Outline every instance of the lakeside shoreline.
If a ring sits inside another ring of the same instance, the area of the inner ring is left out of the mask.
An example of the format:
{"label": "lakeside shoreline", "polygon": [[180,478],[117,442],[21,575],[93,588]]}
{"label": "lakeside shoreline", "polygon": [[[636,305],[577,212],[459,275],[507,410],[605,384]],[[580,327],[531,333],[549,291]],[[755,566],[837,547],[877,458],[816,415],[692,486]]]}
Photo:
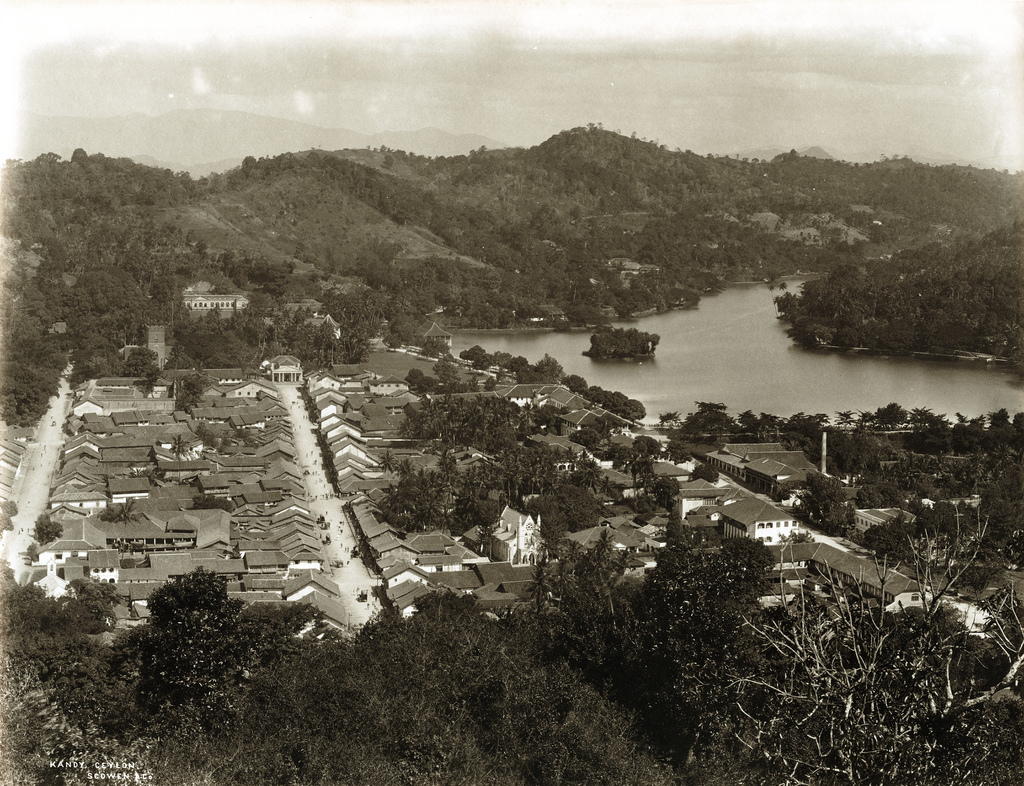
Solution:
{"label": "lakeside shoreline", "polygon": [[853,354],[873,357],[892,358],[902,358],[947,363],[969,362],[977,364],[981,363],[995,365],[1005,369],[1020,371],[1008,358],[963,350],[961,354],[949,354],[909,350],[905,351],[890,350],[867,347],[845,347],[834,345],[825,345],[807,346],[802,344],[794,339],[794,343],[804,349],[815,352],[838,354]]}
{"label": "lakeside shoreline", "polygon": [[[647,317],[682,311],[698,309],[705,297],[719,295],[732,286],[768,285],[766,278],[757,280],[726,281],[720,289],[704,292],[696,303],[676,304],[664,309],[652,308],[637,312],[628,317],[619,317],[609,318],[609,323],[594,324],[578,326],[523,325],[515,327],[499,328],[458,327],[446,326],[446,329],[452,332],[477,332],[500,333],[529,331],[530,332],[540,332],[545,331],[567,333],[593,330],[605,324],[636,321]],[[807,280],[815,278],[822,274],[800,272],[779,277],[778,281],[795,280]]]}

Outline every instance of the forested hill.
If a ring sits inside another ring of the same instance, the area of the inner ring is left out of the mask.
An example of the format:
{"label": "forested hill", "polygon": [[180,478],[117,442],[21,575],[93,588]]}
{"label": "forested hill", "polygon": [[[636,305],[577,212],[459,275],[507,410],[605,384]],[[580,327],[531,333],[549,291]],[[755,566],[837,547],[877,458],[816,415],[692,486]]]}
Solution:
{"label": "forested hill", "polygon": [[946,354],[966,351],[1006,358],[1020,366],[1024,358],[1024,314],[1024,227],[1019,220],[1013,226],[988,234],[982,239],[959,242],[949,247],[931,246],[906,250],[886,260],[874,260],[859,266],[840,265],[824,277],[806,283],[799,295],[787,293],[775,299],[782,317],[791,324],[790,334],[806,346],[864,347],[898,353],[915,352]]}
{"label": "forested hill", "polygon": [[[137,342],[146,321],[160,320],[174,329],[183,286],[202,278],[222,290],[244,290],[253,296],[253,320],[304,296],[327,299],[331,291],[374,292],[373,301],[399,342],[427,315],[438,312],[448,327],[513,327],[564,312],[564,324],[600,324],[609,317],[690,304],[732,279],[772,280],[785,273],[831,270],[904,249],[966,241],[1009,224],[1024,196],[1021,176],[963,167],[920,165],[904,159],[858,165],[787,154],[766,162],[700,156],[592,127],[564,131],[534,148],[475,152],[467,156],[427,158],[385,149],[300,152],[244,162],[238,169],[201,179],[77,149],[69,162],[53,154],[5,165],[2,200],[4,271],[2,330],[6,367],[2,409],[20,421],[30,417],[71,350],[80,361]],[[259,346],[255,321],[245,347]],[[67,334],[47,332],[59,321],[67,324]]]}
{"label": "forested hill", "polygon": [[[942,223],[954,231],[985,232],[1013,221],[1024,188],[1021,176],[957,166],[929,166],[902,157],[870,164],[855,164],[789,153],[764,161],[698,155],[689,151],[671,151],[661,145],[593,127],[565,130],[533,148],[482,151],[463,157],[427,159],[394,151],[343,151],[339,154],[433,188],[447,196],[504,205],[506,214],[532,214],[544,203],[570,211],[577,205],[587,213],[648,210],[672,213],[685,208],[727,212],[742,221],[757,213],[772,212],[795,224],[814,215],[828,213],[854,226],[874,233],[872,239],[905,246],[930,234]],[[872,230],[879,211],[889,215],[884,230]]]}

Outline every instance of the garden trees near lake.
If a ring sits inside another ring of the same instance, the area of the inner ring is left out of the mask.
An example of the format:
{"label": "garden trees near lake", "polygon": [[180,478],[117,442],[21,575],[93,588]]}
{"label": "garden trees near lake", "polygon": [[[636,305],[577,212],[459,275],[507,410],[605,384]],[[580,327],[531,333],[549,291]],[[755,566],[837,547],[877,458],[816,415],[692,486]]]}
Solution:
{"label": "garden trees near lake", "polygon": [[635,329],[603,327],[591,336],[589,349],[582,353],[593,358],[643,358],[653,356],[660,340],[660,336]]}

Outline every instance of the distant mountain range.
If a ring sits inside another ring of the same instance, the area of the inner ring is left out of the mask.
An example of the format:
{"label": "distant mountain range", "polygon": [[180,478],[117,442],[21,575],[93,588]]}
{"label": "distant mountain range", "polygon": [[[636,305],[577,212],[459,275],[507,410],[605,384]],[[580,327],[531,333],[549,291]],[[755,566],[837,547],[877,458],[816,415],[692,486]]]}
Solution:
{"label": "distant mountain range", "polygon": [[[761,148],[742,151],[731,155],[739,158],[767,160],[770,160],[781,154],[790,152],[790,149],[776,148]],[[835,160],[835,157],[820,147],[814,146],[795,151],[801,156],[829,160]]]}
{"label": "distant mountain range", "polygon": [[[985,169],[1001,169],[1008,168],[1012,170],[1017,168],[1004,156],[994,156],[978,159],[969,159],[938,151],[921,148],[912,148],[900,151],[871,152],[866,150],[851,154],[833,155],[818,145],[795,150],[800,156],[828,160],[836,160],[865,163],[875,162],[888,158],[908,157],[919,163],[938,166],[949,165],[972,166]],[[790,152],[792,148],[784,149],[780,147],[768,147],[764,148],[749,149],[729,154],[731,157],[751,160],[756,159],[769,161],[781,154]]]}
{"label": "distant mountain range", "polygon": [[393,131],[369,135],[342,128],[329,128],[237,111],[199,110],[178,110],[155,117],[137,113],[126,116],[106,118],[51,117],[30,113],[23,115],[18,157],[28,161],[45,152],[54,152],[67,159],[76,148],[113,157],[127,157],[143,164],[187,172],[197,177],[237,167],[247,155],[258,157],[311,149],[335,150],[385,146],[431,157],[461,155],[480,148],[498,149],[506,146],[501,142],[474,134],[451,134],[436,128],[427,128],[414,131]]}
{"label": "distant mountain range", "polygon": [[[429,157],[465,155],[484,146],[490,150],[507,148],[505,143],[476,134],[453,134],[434,128],[365,134],[348,129],[325,127],[238,111],[182,109],[154,117],[139,113],[110,118],[52,117],[27,112],[21,117],[20,142],[14,156],[27,161],[49,151],[68,159],[76,148],[113,157],[127,157],[141,164],[191,173],[195,178],[228,170],[240,165],[245,156],[261,157],[313,149],[329,151],[387,147]],[[939,165],[953,163],[999,169],[1007,164],[997,157],[981,161],[965,161],[936,151],[908,150],[889,157],[907,154],[917,162]],[[797,150],[800,157],[867,162],[880,160],[882,154],[834,155],[816,145]],[[730,157],[769,160],[792,148],[770,147],[733,152]]]}

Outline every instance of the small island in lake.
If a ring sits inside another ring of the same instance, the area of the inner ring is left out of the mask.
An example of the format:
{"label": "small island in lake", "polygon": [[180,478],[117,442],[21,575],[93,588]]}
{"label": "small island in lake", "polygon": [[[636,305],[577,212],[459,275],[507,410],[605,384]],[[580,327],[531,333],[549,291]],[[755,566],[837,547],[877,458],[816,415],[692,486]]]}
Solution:
{"label": "small island in lake", "polygon": [[619,328],[603,327],[591,336],[591,347],[581,354],[594,358],[637,358],[652,357],[660,340],[660,335],[640,331],[634,328]]}

